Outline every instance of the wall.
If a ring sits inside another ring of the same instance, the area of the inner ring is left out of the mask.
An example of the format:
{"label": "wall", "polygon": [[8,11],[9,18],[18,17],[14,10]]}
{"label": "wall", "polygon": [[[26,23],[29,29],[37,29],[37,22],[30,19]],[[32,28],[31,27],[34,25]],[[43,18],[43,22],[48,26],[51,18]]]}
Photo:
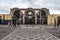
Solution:
{"label": "wall", "polygon": [[[56,16],[56,22],[58,25],[58,15],[48,15],[47,18],[47,25],[54,25],[54,16]],[[11,15],[9,14],[0,14],[2,20],[11,20]]]}
{"label": "wall", "polygon": [[54,16],[56,16],[56,22],[58,25],[58,16],[56,15],[48,15],[47,21],[47,25],[54,25]]}

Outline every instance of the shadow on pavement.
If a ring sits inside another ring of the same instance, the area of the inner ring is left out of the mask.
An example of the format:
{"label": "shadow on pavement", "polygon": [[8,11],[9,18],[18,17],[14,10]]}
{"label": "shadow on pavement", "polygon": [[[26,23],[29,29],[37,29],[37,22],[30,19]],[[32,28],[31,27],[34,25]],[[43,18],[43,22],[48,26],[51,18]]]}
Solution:
{"label": "shadow on pavement", "polygon": [[60,27],[56,28],[46,28],[47,31],[53,35],[59,38],[60,40]]}

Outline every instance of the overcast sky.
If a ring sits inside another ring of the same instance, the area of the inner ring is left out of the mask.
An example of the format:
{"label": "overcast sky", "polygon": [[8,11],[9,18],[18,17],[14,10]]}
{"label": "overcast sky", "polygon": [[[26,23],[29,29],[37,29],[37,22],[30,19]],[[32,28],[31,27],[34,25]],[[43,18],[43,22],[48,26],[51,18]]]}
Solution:
{"label": "overcast sky", "polygon": [[5,13],[3,14],[7,13],[8,14],[10,10],[10,8],[18,7],[19,8],[29,8],[27,7],[36,8],[48,8],[50,12],[50,14],[60,14],[60,0],[0,0],[0,13]]}

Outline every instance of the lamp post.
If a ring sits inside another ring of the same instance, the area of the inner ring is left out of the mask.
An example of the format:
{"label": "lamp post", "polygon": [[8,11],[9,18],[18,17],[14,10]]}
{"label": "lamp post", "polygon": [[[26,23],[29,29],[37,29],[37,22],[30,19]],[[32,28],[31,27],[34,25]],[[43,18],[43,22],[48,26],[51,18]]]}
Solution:
{"label": "lamp post", "polygon": [[57,24],[56,23],[56,16],[54,16],[54,27],[55,29]]}
{"label": "lamp post", "polygon": [[41,23],[41,10],[40,12],[40,25]]}
{"label": "lamp post", "polygon": [[42,26],[43,24],[43,15],[42,17]]}
{"label": "lamp post", "polygon": [[11,26],[11,28],[13,24],[12,21],[12,15],[13,15],[11,11],[10,10],[11,18],[11,22],[10,20]]}

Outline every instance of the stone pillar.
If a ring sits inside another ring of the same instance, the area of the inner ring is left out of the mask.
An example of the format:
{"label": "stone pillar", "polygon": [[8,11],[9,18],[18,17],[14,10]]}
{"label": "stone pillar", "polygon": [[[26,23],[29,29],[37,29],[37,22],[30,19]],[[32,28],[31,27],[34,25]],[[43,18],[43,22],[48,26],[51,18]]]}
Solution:
{"label": "stone pillar", "polygon": [[42,17],[42,26],[43,24],[43,15]]}
{"label": "stone pillar", "polygon": [[40,12],[40,24],[42,24],[41,21],[42,17],[41,19],[41,9]]}
{"label": "stone pillar", "polygon": [[42,20],[42,26],[43,24],[43,18]]}
{"label": "stone pillar", "polygon": [[25,24],[25,15],[23,15],[23,24]]}
{"label": "stone pillar", "polygon": [[37,24],[37,15],[35,13],[35,24]]}
{"label": "stone pillar", "polygon": [[25,24],[25,10],[21,10],[22,16],[23,14],[22,20],[23,18],[22,22],[23,20],[23,24]]}

